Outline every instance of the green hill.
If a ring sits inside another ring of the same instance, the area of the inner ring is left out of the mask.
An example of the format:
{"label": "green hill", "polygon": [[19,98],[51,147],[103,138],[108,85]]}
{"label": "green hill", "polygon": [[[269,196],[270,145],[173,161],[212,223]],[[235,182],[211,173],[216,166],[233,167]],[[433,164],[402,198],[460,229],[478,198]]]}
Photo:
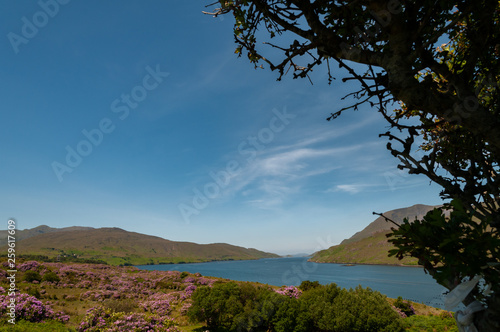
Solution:
{"label": "green hill", "polygon": [[[119,228],[75,228],[62,231],[54,231],[33,235],[37,232],[30,232],[31,236],[17,241],[16,246],[17,255],[42,255],[50,257],[73,256],[84,259],[93,259],[102,260],[112,265],[127,264],[137,265],[146,264],[177,263],[185,263],[227,260],[247,260],[265,258],[279,257],[278,255],[231,245],[223,243],[203,244],[170,241],[162,238],[133,232],[129,232]],[[2,249],[6,253],[6,248]]]}
{"label": "green hill", "polygon": [[310,261],[321,263],[363,264],[367,264],[412,265],[418,265],[417,259],[411,258],[406,258],[401,261],[393,257],[388,257],[388,251],[394,247],[387,241],[386,235],[388,231],[382,231],[358,241],[344,244],[340,244],[318,252],[314,254]]}
{"label": "green hill", "polygon": [[[386,235],[394,225],[380,216],[361,231],[356,233],[350,238],[343,241],[339,244],[315,253],[310,261],[322,263],[340,263],[363,264],[374,264],[415,265],[419,264],[415,258],[406,258],[401,261],[394,257],[388,257],[388,251],[394,248],[387,240]],[[407,217],[410,221],[416,218],[421,218],[429,211],[436,207],[418,204],[410,207],[388,211],[382,214],[399,224]]]}

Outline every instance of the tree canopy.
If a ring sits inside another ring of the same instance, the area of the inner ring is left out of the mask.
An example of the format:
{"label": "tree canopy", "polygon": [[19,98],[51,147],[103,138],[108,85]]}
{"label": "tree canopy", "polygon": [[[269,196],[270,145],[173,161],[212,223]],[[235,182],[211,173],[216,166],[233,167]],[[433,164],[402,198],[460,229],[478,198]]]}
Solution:
{"label": "tree canopy", "polygon": [[[500,44],[500,6],[498,1],[488,0],[332,0],[281,0],[227,1],[221,0],[211,5],[208,13],[215,16],[229,14],[235,16],[234,35],[238,56],[246,55],[255,66],[276,71],[280,81],[288,72],[294,78],[308,78],[312,69],[327,70],[330,84],[341,74],[331,67],[335,64],[344,69],[342,81],[353,80],[359,82],[360,89],[345,96],[354,98],[351,106],[341,109],[324,110],[329,113],[328,120],[333,120],[344,112],[367,104],[382,115],[390,125],[390,130],[380,134],[388,139],[387,149],[401,162],[398,167],[414,174],[423,174],[442,187],[441,198],[453,199],[453,203],[419,221],[394,230],[392,240],[398,249],[394,254],[400,257],[407,255],[418,257],[422,265],[439,283],[452,290],[461,282],[480,274],[492,290],[485,295],[479,285],[463,302],[467,305],[477,299],[486,309],[474,314],[474,323],[480,331],[500,331],[500,252],[499,243],[500,151],[499,66]],[[424,234],[442,234],[435,244],[436,238]],[[446,216],[445,208],[456,213]],[[458,254],[452,255],[449,250],[458,250]],[[475,254],[482,258],[473,262]]]}

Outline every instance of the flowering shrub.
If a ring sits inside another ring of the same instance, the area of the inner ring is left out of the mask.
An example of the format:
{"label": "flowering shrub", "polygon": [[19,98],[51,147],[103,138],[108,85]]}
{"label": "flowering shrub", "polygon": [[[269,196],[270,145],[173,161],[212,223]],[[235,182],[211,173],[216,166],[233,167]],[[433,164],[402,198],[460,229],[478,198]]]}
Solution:
{"label": "flowering shrub", "polygon": [[182,282],[185,283],[192,283],[196,281],[197,280],[193,277],[187,277],[183,279]]}
{"label": "flowering shrub", "polygon": [[185,295],[188,297],[190,297],[192,294],[197,288],[198,287],[194,285],[190,285],[186,287],[185,291]]}
{"label": "flowering shrub", "polygon": [[[56,262],[47,262],[27,261],[18,265],[22,282],[30,282],[29,287],[22,286],[24,294],[17,299],[16,318],[32,322],[40,322],[44,320],[54,319],[65,322],[70,318],[62,313],[55,313],[49,302],[42,302],[38,299],[54,299],[57,306],[63,306],[73,301],[82,301],[86,307],[90,301],[90,307],[102,306],[101,311],[95,310],[94,314],[88,316],[82,323],[82,329],[99,329],[100,324],[105,326],[103,330],[113,330],[128,331],[131,325],[146,327],[153,326],[150,331],[176,331],[170,320],[165,317],[172,316],[185,315],[192,303],[191,298],[194,291],[201,285],[213,285],[216,279],[203,277],[199,274],[195,275],[176,271],[146,271],[131,267],[116,267],[94,264],[71,264]],[[4,313],[9,300],[5,296],[1,298],[2,305],[0,313]],[[5,288],[0,288],[0,294],[5,294]],[[143,309],[143,313],[134,313],[138,309]]]}
{"label": "flowering shrub", "polygon": [[108,332],[135,331],[133,332],[146,331],[171,332],[179,332],[178,328],[174,326],[173,320],[155,315],[138,313],[129,314],[123,313],[114,313],[110,310],[99,306],[89,309],[86,316],[78,328],[78,332],[100,332],[104,331]]}
{"label": "flowering shrub", "polygon": [[37,261],[29,261],[19,265],[17,268],[18,271],[22,271],[22,272],[30,270],[35,271],[37,270],[40,265]]}
{"label": "flowering shrub", "polygon": [[157,314],[161,316],[167,316],[171,311],[171,307],[170,302],[171,298],[168,294],[158,293],[151,297],[146,301],[140,302],[140,306],[146,311]]}
{"label": "flowering shrub", "polygon": [[391,307],[399,314],[401,318],[406,318],[408,317],[402,310],[397,307],[396,308],[393,304]]}
{"label": "flowering shrub", "polygon": [[[16,319],[23,319],[32,322],[42,322],[47,319],[51,319],[58,320],[62,322],[65,322],[69,320],[69,316],[61,312],[54,312],[50,305],[43,303],[35,297],[24,293],[16,293],[15,297],[16,299],[15,311]],[[10,304],[10,296],[0,295],[0,313],[5,317],[9,311],[8,305]]]}
{"label": "flowering shrub", "polygon": [[396,310],[403,318],[415,315],[415,310],[413,306],[409,301],[403,300],[401,296],[399,297],[398,297],[394,303],[394,308],[395,306]]}
{"label": "flowering shrub", "polygon": [[84,280],[80,282],[75,285],[76,287],[81,288],[85,288],[87,289],[92,286],[92,282],[89,280]]}
{"label": "flowering shrub", "polygon": [[285,286],[287,287],[283,287],[275,291],[278,293],[289,297],[298,299],[299,297],[302,293],[299,289],[294,286]]}
{"label": "flowering shrub", "polygon": [[201,277],[195,282],[199,285],[204,285],[213,286],[213,284],[217,281],[214,279],[210,279],[203,277]]}
{"label": "flowering shrub", "polygon": [[187,315],[187,314],[189,310],[192,305],[192,302],[185,301],[187,302],[184,302],[182,306],[180,311],[182,315]]}

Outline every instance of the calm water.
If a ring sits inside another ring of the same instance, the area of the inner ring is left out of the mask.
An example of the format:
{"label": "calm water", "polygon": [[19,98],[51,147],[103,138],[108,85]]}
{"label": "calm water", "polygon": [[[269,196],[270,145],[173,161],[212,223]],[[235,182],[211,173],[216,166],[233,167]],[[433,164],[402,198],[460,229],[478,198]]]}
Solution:
{"label": "calm water", "polygon": [[359,285],[376,290],[392,298],[400,296],[406,299],[440,308],[443,308],[443,293],[446,289],[438,284],[420,268],[410,267],[367,265],[346,266],[339,264],[322,264],[307,262],[307,258],[275,258],[250,261],[236,261],[184,264],[150,265],[137,266],[138,268],[148,270],[167,270],[186,271],[192,273],[200,273],[205,276],[221,277],[233,280],[258,282],[277,286],[288,285],[293,285],[297,286],[304,280],[318,281],[322,284],[334,283],[344,288],[353,288]]}

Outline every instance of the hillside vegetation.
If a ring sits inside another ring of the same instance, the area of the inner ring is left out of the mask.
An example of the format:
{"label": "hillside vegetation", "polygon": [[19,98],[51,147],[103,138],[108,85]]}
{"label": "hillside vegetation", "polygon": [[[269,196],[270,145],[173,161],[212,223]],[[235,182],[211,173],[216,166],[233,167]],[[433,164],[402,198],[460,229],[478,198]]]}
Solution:
{"label": "hillside vegetation", "polygon": [[[158,237],[133,232],[129,232],[119,228],[104,228],[96,229],[79,228],[75,230],[53,231],[40,234],[19,240],[16,246],[18,255],[39,255],[51,258],[70,256],[82,259],[90,259],[99,260],[114,265],[134,265],[201,262],[227,260],[243,260],[280,257],[274,254],[222,243],[204,244],[171,241]],[[3,252],[8,252],[4,247]]]}
{"label": "hillside vegetation", "polygon": [[[333,246],[325,250],[319,251],[314,254],[310,261],[321,263],[370,264],[412,265],[418,265],[417,259],[408,257],[400,261],[394,257],[388,257],[388,251],[395,248],[387,240],[386,236],[394,225],[386,220],[382,217],[378,217],[361,231],[357,232],[351,237],[341,242],[341,244]],[[427,205],[418,204],[410,207],[386,211],[383,215],[399,224],[406,218],[413,220],[416,218],[421,218],[429,211],[436,207]]]}
{"label": "hillside vegetation", "polygon": [[417,259],[413,258],[406,258],[401,261],[394,257],[388,257],[388,251],[394,248],[387,240],[386,235],[390,232],[384,231],[380,232],[355,242],[333,246],[325,250],[320,251],[314,254],[310,260],[319,263],[341,263],[364,264],[405,265],[418,265]]}

